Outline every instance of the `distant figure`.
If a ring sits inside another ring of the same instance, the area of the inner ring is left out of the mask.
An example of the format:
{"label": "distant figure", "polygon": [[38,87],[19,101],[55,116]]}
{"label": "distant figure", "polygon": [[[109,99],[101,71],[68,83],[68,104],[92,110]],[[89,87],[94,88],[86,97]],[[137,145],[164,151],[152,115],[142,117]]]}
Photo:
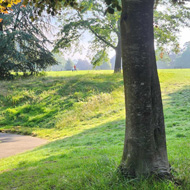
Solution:
{"label": "distant figure", "polygon": [[76,65],[73,66],[75,67],[71,70],[73,71],[77,71]]}

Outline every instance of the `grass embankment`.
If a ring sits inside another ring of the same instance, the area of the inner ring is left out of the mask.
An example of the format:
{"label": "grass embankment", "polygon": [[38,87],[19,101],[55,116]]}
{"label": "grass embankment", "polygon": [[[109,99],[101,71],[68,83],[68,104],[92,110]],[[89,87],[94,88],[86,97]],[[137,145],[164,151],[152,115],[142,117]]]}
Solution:
{"label": "grass embankment", "polygon": [[123,90],[123,83],[121,75],[114,75],[102,72],[94,72],[62,72],[48,73],[48,76],[38,78],[34,78],[26,80],[19,80],[12,82],[2,82],[0,86],[1,90],[0,95],[0,101],[1,105],[0,110],[2,113],[0,116],[0,130],[33,135],[48,139],[56,139],[62,137],[73,135],[106,122],[114,120],[118,117],[120,118],[120,112],[123,111],[124,100],[122,92]]}
{"label": "grass embankment", "polygon": [[118,177],[116,170],[121,158],[123,146],[124,132],[124,100],[122,74],[113,75],[111,71],[107,72],[103,71],[83,72],[61,72],[49,73],[44,77],[13,81],[14,82],[1,82],[0,87],[0,130],[20,133],[34,135],[51,140],[60,139],[32,151],[19,155],[0,160],[0,189],[37,189],[41,190],[46,189],[64,189],[68,190],[81,189],[98,189],[102,190],[107,189],[161,189],[190,189],[190,100],[190,70],[162,70],[159,72],[162,87],[166,125],[168,152],[169,160],[175,172],[173,172],[176,177],[182,181],[181,186],[176,186],[174,183],[165,181],[161,182],[153,182],[150,180],[137,181],[137,180],[128,181]]}

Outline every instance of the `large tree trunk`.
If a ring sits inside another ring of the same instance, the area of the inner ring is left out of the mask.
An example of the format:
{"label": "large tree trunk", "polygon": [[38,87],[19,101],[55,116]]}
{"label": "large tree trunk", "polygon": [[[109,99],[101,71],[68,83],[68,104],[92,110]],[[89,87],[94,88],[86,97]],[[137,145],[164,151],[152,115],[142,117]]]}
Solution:
{"label": "large tree trunk", "polygon": [[114,73],[120,73],[121,71],[121,55],[122,57],[121,48],[121,37],[118,37],[118,43],[116,49],[116,57],[115,62]]}
{"label": "large tree trunk", "polygon": [[122,52],[124,81],[126,109],[126,130],[123,156],[120,168],[124,175],[133,177],[146,176],[153,174],[157,174],[163,176],[169,175],[169,165],[167,155],[165,131],[163,111],[161,96],[160,86],[157,71],[154,47],[153,22],[153,10],[154,0],[122,0],[122,5],[123,9],[121,23]]}

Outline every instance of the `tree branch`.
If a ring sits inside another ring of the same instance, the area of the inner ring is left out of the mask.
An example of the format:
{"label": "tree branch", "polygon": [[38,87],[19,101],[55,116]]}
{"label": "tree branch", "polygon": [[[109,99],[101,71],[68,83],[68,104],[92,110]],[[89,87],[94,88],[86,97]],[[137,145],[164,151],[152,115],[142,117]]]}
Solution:
{"label": "tree branch", "polygon": [[106,44],[114,49],[116,49],[116,47],[107,41],[101,36],[96,33],[89,24],[88,26],[89,30],[98,38]]}
{"label": "tree branch", "polygon": [[[87,26],[92,33],[99,39],[104,42],[104,43],[110,47],[112,47],[115,51],[116,49],[116,47],[109,42],[103,37],[102,36],[97,34],[96,31],[94,31],[90,24],[87,24]],[[83,19],[80,13],[78,12],[79,17],[83,20]]]}

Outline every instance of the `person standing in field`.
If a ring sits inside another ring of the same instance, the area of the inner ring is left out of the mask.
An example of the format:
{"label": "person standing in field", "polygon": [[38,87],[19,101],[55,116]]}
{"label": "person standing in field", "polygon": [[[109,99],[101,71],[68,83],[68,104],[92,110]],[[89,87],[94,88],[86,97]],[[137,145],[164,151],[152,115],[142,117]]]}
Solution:
{"label": "person standing in field", "polygon": [[73,71],[77,71],[76,65],[75,64],[72,70]]}

